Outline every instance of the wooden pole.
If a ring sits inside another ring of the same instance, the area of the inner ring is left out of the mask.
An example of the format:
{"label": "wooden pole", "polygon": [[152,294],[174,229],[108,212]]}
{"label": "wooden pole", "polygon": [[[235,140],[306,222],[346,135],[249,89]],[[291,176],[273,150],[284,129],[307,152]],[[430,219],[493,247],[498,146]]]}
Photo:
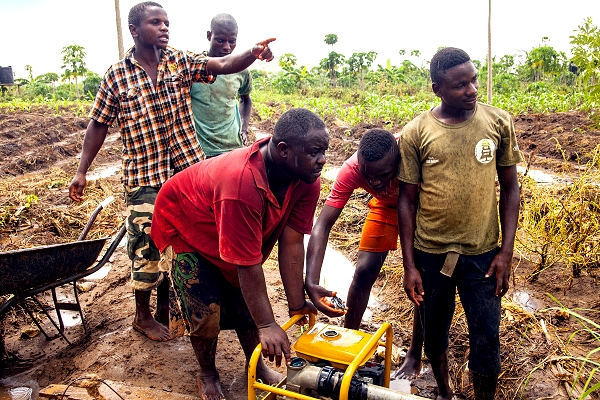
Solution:
{"label": "wooden pole", "polygon": [[115,4],[116,25],[117,31],[118,48],[119,56],[119,60],[123,59],[124,57],[123,35],[122,32],[121,20],[119,0],[114,0]]}
{"label": "wooden pole", "polygon": [[492,90],[493,83],[492,80],[492,61],[491,38],[491,18],[492,4],[492,0],[489,0],[488,24],[488,54],[487,61],[488,65],[487,88],[488,100],[488,104],[492,104],[493,95]]}

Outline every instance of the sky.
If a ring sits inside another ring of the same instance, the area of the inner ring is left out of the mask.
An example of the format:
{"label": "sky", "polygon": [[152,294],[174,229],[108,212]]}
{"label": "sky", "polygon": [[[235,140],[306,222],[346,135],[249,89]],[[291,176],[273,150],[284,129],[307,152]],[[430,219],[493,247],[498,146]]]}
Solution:
{"label": "sky", "polygon": [[[287,53],[295,55],[299,65],[316,66],[333,49],[323,41],[327,34],[336,34],[339,40],[332,48],[347,57],[356,52],[376,51],[378,55],[374,64],[385,65],[388,59],[397,66],[405,59],[423,67],[439,47],[450,46],[462,48],[475,60],[486,60],[488,32],[488,0],[307,0],[292,2],[271,0],[206,2],[185,0],[157,0],[167,12],[170,22],[170,45],[179,49],[198,52],[209,49],[206,35],[212,16],[225,11],[235,17],[239,26],[237,53],[250,48],[253,44],[270,37],[278,38],[270,45],[276,59],[269,64],[258,60],[250,68],[276,70],[278,57]],[[34,77],[49,72],[63,73],[61,49],[72,44],[83,46],[87,55],[85,59],[87,68],[101,75],[118,59],[114,0],[0,0],[0,12],[5,39],[0,56],[0,67],[12,66],[16,78],[28,78],[24,65],[31,65]],[[541,0],[492,0],[492,54],[498,59],[505,54],[523,58],[531,49],[543,44],[542,37],[550,38],[545,44],[570,55],[570,38],[587,17],[591,17],[595,26],[600,26],[600,0],[571,0],[564,2]],[[127,25],[127,13],[140,0],[120,0],[125,51],[134,44]],[[412,50],[420,50],[421,57],[409,57]],[[399,50],[406,50],[406,56],[399,55]]]}

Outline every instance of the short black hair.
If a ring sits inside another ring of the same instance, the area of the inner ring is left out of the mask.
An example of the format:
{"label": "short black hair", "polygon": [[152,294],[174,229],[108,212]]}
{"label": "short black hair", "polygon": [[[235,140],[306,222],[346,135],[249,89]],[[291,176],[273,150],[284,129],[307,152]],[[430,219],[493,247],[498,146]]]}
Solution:
{"label": "short black hair", "polygon": [[440,85],[443,78],[447,70],[458,65],[462,64],[471,60],[468,54],[464,51],[460,49],[452,47],[446,47],[437,51],[431,60],[430,65],[430,76],[433,83]]}
{"label": "short black hair", "polygon": [[391,151],[395,151],[398,147],[396,140],[392,133],[383,129],[376,128],[367,130],[360,140],[358,149],[361,159],[369,162],[378,161],[385,157],[385,155]]}
{"label": "short black hair", "polygon": [[164,8],[160,4],[150,1],[139,3],[133,6],[130,10],[128,16],[128,24],[131,25],[139,26],[143,17],[143,15],[147,8],[154,7]]}
{"label": "short black hair", "polygon": [[292,108],[284,113],[279,119],[275,125],[272,140],[275,145],[283,141],[290,146],[303,145],[303,140],[308,132],[315,129],[322,129],[327,131],[324,121],[316,114],[304,108]]}
{"label": "short black hair", "polygon": [[216,25],[222,26],[228,29],[233,29],[237,31],[238,29],[237,23],[234,17],[229,14],[225,13],[221,13],[214,16],[211,21],[210,30],[213,31]]}

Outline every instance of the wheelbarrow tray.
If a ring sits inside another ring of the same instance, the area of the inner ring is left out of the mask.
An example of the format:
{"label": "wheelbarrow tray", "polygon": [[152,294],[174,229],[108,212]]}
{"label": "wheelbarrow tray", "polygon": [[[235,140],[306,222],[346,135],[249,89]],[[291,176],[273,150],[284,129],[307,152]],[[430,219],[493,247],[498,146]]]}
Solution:
{"label": "wheelbarrow tray", "polygon": [[85,240],[60,244],[43,246],[0,253],[0,295],[24,293],[36,288],[52,284],[77,275],[91,268],[109,238],[102,238],[91,240]]}

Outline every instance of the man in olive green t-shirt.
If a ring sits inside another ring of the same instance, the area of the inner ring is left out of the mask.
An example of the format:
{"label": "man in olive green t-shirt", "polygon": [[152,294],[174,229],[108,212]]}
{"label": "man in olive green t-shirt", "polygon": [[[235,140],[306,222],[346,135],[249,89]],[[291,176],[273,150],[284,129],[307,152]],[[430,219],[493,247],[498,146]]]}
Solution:
{"label": "man in olive green t-shirt", "polygon": [[[247,69],[237,73],[228,75],[219,75],[212,85],[193,84],[190,93],[195,127],[198,139],[206,157],[213,157],[248,144],[247,134],[252,105],[250,94],[252,87],[252,81],[250,73]],[[207,32],[207,37],[210,43],[209,51],[202,54],[212,57],[222,57],[228,55],[235,49],[237,42],[238,27],[236,21],[231,15],[222,13],[213,17],[211,23],[211,30]]]}
{"label": "man in olive green t-shirt", "polygon": [[[404,287],[408,296],[419,308],[423,325],[425,353],[430,360],[438,388],[438,399],[451,399],[453,395],[449,382],[447,351],[449,329],[455,306],[455,293],[457,289],[467,318],[470,342],[469,368],[472,372],[475,399],[493,399],[501,367],[499,335],[500,299],[508,289],[511,263],[519,209],[519,191],[516,166],[522,159],[516,140],[513,122],[509,114],[501,109],[477,102],[478,74],[467,53],[457,48],[444,48],[437,52],[429,64],[433,91],[441,100],[441,104],[417,117],[404,127],[400,140],[401,163],[398,176],[401,182],[398,204],[404,271]],[[499,214],[495,182],[496,175],[500,185]],[[498,247],[499,233],[498,215],[502,230],[502,245]]]}

